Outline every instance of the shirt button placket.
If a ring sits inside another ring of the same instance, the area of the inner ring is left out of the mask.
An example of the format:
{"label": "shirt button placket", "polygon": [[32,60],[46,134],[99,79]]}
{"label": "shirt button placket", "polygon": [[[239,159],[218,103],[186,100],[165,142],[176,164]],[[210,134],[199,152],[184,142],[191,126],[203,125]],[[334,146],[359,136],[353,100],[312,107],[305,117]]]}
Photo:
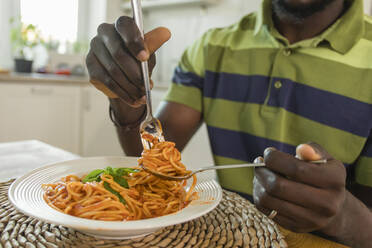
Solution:
{"label": "shirt button placket", "polygon": [[272,69],[270,77],[270,83],[267,94],[264,104],[261,109],[262,110],[261,112],[263,115],[276,112],[273,108],[269,107],[269,100],[273,103],[278,100],[279,93],[278,89],[279,90],[283,87],[283,83],[279,78],[275,78],[279,74],[278,72],[281,66],[283,66],[281,62],[282,59],[286,60],[285,56],[286,57],[290,57],[293,53],[293,51],[290,47],[287,47],[279,49],[273,61]]}

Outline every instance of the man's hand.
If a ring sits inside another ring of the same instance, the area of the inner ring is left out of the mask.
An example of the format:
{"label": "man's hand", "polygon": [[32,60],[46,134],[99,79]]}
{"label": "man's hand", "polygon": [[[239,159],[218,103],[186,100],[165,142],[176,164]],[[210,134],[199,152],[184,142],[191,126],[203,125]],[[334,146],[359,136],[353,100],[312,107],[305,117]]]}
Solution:
{"label": "man's hand", "polygon": [[[265,213],[270,213],[271,210],[276,210],[278,213],[275,219],[282,226],[296,232],[308,232],[319,230],[328,235],[333,236],[339,231],[339,217],[344,209],[346,191],[345,187],[346,175],[346,171],[343,164],[339,161],[334,159],[322,148],[316,144],[309,144],[307,145],[300,145],[297,149],[297,158],[271,148],[266,149],[264,153],[265,168],[257,168],[254,180],[254,201],[257,207]],[[313,164],[307,161],[321,159],[327,159],[327,164]]]}
{"label": "man's hand", "polygon": [[155,57],[153,53],[164,43],[170,38],[170,33],[168,29],[164,28],[158,28],[151,31],[145,35],[145,41],[141,37],[140,32],[132,17],[121,16],[114,25],[105,23],[99,26],[97,36],[92,39],[90,46],[90,50],[87,56],[86,61],[91,83],[98,89],[111,98],[119,98],[130,106],[138,107],[145,103],[144,98],[145,93],[141,71],[140,61],[149,61],[150,74],[155,65]]}
{"label": "man's hand", "polygon": [[92,39],[90,46],[90,50],[86,58],[86,62],[90,78],[90,82],[99,90],[109,97],[111,109],[113,113],[113,117],[118,127],[117,130],[120,142],[126,154],[130,156],[139,156],[142,150],[142,146],[138,132],[139,124],[145,113],[145,92],[140,63],[142,61],[148,61],[150,74],[155,65],[155,57],[154,52],[164,44],[170,37],[170,33],[168,29],[164,28],[158,28],[147,33],[143,40],[139,30],[133,19],[126,16],[122,16],[113,24],[102,23],[97,30],[98,34]]}

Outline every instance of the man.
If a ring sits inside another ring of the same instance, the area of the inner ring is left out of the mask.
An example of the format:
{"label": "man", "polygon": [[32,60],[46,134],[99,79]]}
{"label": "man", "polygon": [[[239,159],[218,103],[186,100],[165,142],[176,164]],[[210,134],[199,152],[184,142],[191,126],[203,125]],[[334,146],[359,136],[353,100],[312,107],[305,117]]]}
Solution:
{"label": "man", "polygon": [[[363,4],[361,0],[264,0],[261,11],[246,16],[238,23],[229,27],[210,30],[186,50],[175,72],[173,83],[157,115],[163,125],[165,139],[176,142],[178,149],[182,150],[203,121],[207,124],[211,144],[216,165],[264,159],[267,166],[254,171],[249,169],[220,171],[218,175],[222,186],[246,196],[252,195],[256,206],[266,214],[272,213],[276,222],[296,232],[310,232],[314,231],[353,247],[372,247],[372,215],[368,208],[372,206],[372,90],[372,64],[370,60],[372,53],[372,19],[363,15]],[[120,17],[115,25],[103,24],[98,28],[98,34],[92,41],[87,63],[92,83],[110,98],[110,113],[116,126],[121,143],[126,155],[139,156],[142,150],[137,128],[145,115],[144,90],[138,61],[149,60],[151,71],[155,64],[154,52],[171,37],[166,28],[158,28],[148,33],[143,41],[136,26],[130,17]],[[320,165],[309,161],[327,159],[327,163]],[[304,144],[310,140],[317,143]]]}

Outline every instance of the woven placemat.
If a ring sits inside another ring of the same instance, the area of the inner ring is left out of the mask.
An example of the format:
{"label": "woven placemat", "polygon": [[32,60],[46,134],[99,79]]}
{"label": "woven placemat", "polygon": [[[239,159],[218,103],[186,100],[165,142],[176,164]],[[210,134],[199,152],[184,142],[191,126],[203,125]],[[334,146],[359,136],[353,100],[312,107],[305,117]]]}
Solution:
{"label": "woven placemat", "polygon": [[280,232],[278,226],[270,219],[256,209],[252,203],[236,194],[228,191],[223,191],[223,199],[217,208],[208,214],[189,222],[165,228],[159,231],[144,237],[128,240],[110,240],[98,239],[59,225],[48,224],[23,214],[14,209],[8,200],[8,189],[12,181],[0,184],[0,248],[21,247],[31,248],[35,247],[40,248],[76,247],[83,248],[87,247],[108,248],[113,247],[132,248],[144,248],[149,247],[154,248],[158,247],[167,248],[222,247],[267,247],[282,248],[287,247],[284,237]]}

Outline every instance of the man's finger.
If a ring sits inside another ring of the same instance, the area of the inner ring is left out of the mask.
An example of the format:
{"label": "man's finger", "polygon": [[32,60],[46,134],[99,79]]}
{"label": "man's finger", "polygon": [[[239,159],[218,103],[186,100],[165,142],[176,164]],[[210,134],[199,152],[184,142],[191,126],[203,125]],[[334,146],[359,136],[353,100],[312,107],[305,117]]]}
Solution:
{"label": "man's finger", "polygon": [[93,84],[94,87],[102,92],[108,97],[112,99],[120,98],[118,96],[109,89],[102,83],[99,81],[92,79],[90,79],[90,83]]}
{"label": "man's finger", "polygon": [[[260,167],[255,169],[255,178],[258,183],[265,189],[268,194],[277,198],[315,211],[320,214],[327,215],[332,215],[333,212],[327,208],[329,200],[333,198],[333,192],[329,192],[325,190],[316,187],[312,187],[308,185],[293,181],[283,177],[264,167]],[[316,196],[318,200],[314,200],[314,196]]]}
{"label": "man's finger", "polygon": [[109,97],[112,98],[116,98],[116,96],[122,99],[129,104],[133,103],[133,98],[131,98],[129,94],[116,83],[107,73],[96,57],[92,52],[89,52],[87,56],[86,62],[90,77],[90,82]]}
{"label": "man's finger", "polygon": [[313,161],[318,160],[325,159],[329,160],[334,158],[326,151],[326,150],[316,143],[312,142],[308,143],[297,146],[296,151],[296,155],[299,159],[307,161]]}
{"label": "man's finger", "polygon": [[128,49],[132,54],[136,58],[141,61],[147,61],[151,55],[165,43],[170,37],[170,31],[167,29],[162,27],[154,29],[145,35],[145,40],[142,39],[141,33],[137,26],[135,22],[131,17],[123,16],[119,17],[115,23],[115,28],[123,40],[125,44]]}
{"label": "man's finger", "polygon": [[[143,82],[142,75],[138,60],[131,54],[125,46],[123,46],[123,42],[121,38],[117,32],[112,24],[101,24],[98,28],[98,36],[103,43],[105,47],[108,51],[110,60],[115,61],[109,63],[116,63],[117,65],[126,76],[130,82],[134,84],[142,93],[143,96],[145,93],[143,86]],[[99,50],[95,53],[102,53],[103,51]]]}
{"label": "man's finger", "polygon": [[291,155],[272,149],[266,149],[264,153],[264,158],[266,167],[275,172],[285,176],[291,179],[291,180],[322,188],[338,188],[345,185],[339,185],[341,181],[344,183],[344,179],[339,179],[345,177],[343,171],[344,169],[342,163],[340,166],[340,162],[336,160],[330,160],[325,164],[321,166],[300,160],[296,158]]}
{"label": "man's finger", "polygon": [[258,157],[254,160],[255,165],[256,164],[259,163],[263,163],[264,162],[264,158],[260,156]]}
{"label": "man's finger", "polygon": [[171,35],[170,30],[164,27],[158,27],[149,32],[145,34],[145,43],[150,54],[150,55],[154,53],[166,42],[171,38]]}
{"label": "man's finger", "polygon": [[[311,230],[303,230],[306,231],[313,231],[321,221],[323,217],[308,209],[298,205],[280,199],[272,196],[268,194],[263,186],[259,182],[255,182],[254,191],[254,199],[255,205],[259,208],[275,210],[281,215],[286,217],[290,219],[296,220],[296,222],[301,223],[300,226],[315,227]],[[283,224],[282,222],[278,224]],[[275,220],[278,221],[278,219]]]}
{"label": "man's finger", "polygon": [[115,61],[113,61],[111,55],[107,49],[102,41],[97,36],[92,40],[91,45],[92,49],[97,60],[103,67],[106,71],[110,78],[121,88],[128,93],[133,100],[135,100],[143,96],[145,94],[137,86],[131,83]]}
{"label": "man's finger", "polygon": [[150,55],[146,47],[143,39],[142,38],[141,33],[138,27],[133,19],[127,16],[121,16],[116,20],[115,24],[115,28],[123,40],[126,46],[132,55],[141,61],[147,61]]}

